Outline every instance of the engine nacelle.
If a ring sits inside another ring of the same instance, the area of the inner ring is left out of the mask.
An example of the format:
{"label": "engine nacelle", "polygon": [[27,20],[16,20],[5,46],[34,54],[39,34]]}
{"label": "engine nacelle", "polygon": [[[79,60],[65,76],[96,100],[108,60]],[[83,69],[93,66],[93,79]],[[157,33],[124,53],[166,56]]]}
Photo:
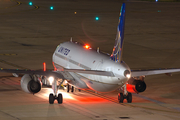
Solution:
{"label": "engine nacelle", "polygon": [[136,80],[132,78],[127,82],[126,87],[127,91],[132,93],[136,93],[143,92],[146,90],[146,83],[144,81],[140,80]]}
{"label": "engine nacelle", "polygon": [[33,94],[38,93],[41,89],[41,81],[37,78],[39,77],[35,78],[36,79],[37,79],[35,82],[34,78],[32,76],[28,74],[27,74],[23,75],[23,77],[21,79],[21,86],[22,90],[28,93],[32,93]]}

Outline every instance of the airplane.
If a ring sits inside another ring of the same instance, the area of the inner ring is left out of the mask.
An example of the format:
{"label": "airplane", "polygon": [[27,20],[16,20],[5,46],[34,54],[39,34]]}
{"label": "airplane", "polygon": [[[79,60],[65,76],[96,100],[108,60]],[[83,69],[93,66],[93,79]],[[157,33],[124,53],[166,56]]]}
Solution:
{"label": "airplane", "polygon": [[[59,44],[53,54],[52,58],[52,62],[54,66],[55,70],[50,71],[44,70],[27,70],[5,69],[1,68],[0,72],[6,72],[13,73],[15,76],[21,73],[24,74],[21,79],[21,86],[22,90],[28,93],[34,94],[40,91],[42,86],[42,82],[45,78],[49,78],[53,91],[54,92],[49,94],[49,103],[53,104],[56,99],[60,105],[63,103],[63,98],[62,94],[57,92],[60,85],[65,81],[68,83],[67,88],[67,92],[69,92],[71,84],[71,92],[73,92],[74,88],[83,89],[90,89],[97,92],[110,92],[121,88],[122,92],[118,93],[118,99],[119,103],[123,103],[124,99],[126,99],[128,103],[132,103],[132,93],[138,93],[146,91],[146,84],[144,80],[145,76],[149,75],[164,74],[170,74],[174,72],[180,72],[180,69],[167,69],[145,70],[131,70],[129,66],[122,60],[122,52],[124,36],[125,20],[125,10],[127,4],[123,3],[121,9],[117,29],[117,33],[113,50],[111,55],[102,52],[98,50],[93,49],[88,45],[81,44],[77,42],[73,42],[72,39],[70,41]],[[59,79],[61,79],[60,83],[58,84]]]}

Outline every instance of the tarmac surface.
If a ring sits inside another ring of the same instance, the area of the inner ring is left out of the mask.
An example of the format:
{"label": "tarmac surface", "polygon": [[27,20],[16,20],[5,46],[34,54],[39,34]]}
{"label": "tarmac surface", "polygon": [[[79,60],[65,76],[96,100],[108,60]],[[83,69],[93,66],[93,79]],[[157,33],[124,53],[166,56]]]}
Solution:
{"label": "tarmac surface", "polygon": [[[52,55],[57,45],[68,40],[72,37],[73,41],[77,41],[83,43],[89,43],[92,48],[100,47],[100,50],[109,53],[111,53],[114,44],[120,8],[123,1],[115,0],[92,0],[88,1],[84,0],[40,0],[32,1],[34,5],[30,6],[27,0],[22,0],[18,1],[12,0],[0,0],[0,68],[25,69],[43,69],[42,63],[46,62],[48,69],[53,69],[52,62]],[[174,73],[172,77],[167,76],[163,74],[161,75],[147,76],[145,80],[147,87],[145,92],[138,94],[133,94],[133,103],[129,104],[125,102],[120,105],[117,100],[117,91],[110,93],[95,93],[91,91],[84,91],[78,92],[77,90],[73,93],[68,93],[64,90],[58,90],[63,94],[64,102],[62,105],[57,104],[49,105],[48,100],[48,96],[52,89],[43,87],[41,91],[34,95],[23,92],[20,86],[20,77],[16,78],[8,73],[0,73],[0,120],[47,120],[51,119],[74,120],[119,120],[123,119],[134,120],[150,120],[154,119],[173,120],[180,120],[180,73]],[[123,60],[129,65],[131,69],[147,69],[170,68],[180,68],[180,2],[154,2],[132,1],[126,1],[126,17],[125,32],[123,54]],[[94,20],[96,16],[100,17],[98,21]],[[50,6],[54,6],[54,10],[50,10]]]}

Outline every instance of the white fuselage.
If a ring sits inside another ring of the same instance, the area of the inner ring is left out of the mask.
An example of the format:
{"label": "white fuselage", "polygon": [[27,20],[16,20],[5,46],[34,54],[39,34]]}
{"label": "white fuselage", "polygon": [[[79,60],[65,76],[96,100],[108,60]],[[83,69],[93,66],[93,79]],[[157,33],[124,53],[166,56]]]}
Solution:
{"label": "white fuselage", "polygon": [[53,55],[53,60],[54,64],[58,71],[61,71],[62,68],[73,69],[97,70],[104,71],[112,71],[115,76],[115,77],[104,76],[88,74],[70,72],[70,73],[74,78],[75,80],[70,82],[72,84],[78,88],[86,89],[87,88],[100,92],[109,92],[115,90],[119,87],[123,85],[128,79],[124,76],[124,72],[125,70],[129,70],[130,71],[129,67],[124,63],[121,63],[121,64],[110,59],[110,56],[107,55],[96,51],[97,50],[83,48],[85,47],[84,46],[79,44],[80,43],[68,42],[64,42],[58,46]]}

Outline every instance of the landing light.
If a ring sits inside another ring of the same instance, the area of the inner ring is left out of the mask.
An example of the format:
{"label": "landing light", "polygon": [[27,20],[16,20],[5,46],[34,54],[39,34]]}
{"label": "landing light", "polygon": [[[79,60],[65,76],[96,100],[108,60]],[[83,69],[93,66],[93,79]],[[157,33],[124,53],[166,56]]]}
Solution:
{"label": "landing light", "polygon": [[50,76],[52,77],[49,77],[48,79],[50,83],[51,86],[54,80],[54,77]]}
{"label": "landing light", "polygon": [[125,76],[129,79],[131,76],[132,75],[128,74]]}
{"label": "landing light", "polygon": [[131,74],[129,70],[125,70],[124,72],[124,76],[129,79],[131,76]]}
{"label": "landing light", "polygon": [[68,83],[65,79],[65,84],[67,84]]}

